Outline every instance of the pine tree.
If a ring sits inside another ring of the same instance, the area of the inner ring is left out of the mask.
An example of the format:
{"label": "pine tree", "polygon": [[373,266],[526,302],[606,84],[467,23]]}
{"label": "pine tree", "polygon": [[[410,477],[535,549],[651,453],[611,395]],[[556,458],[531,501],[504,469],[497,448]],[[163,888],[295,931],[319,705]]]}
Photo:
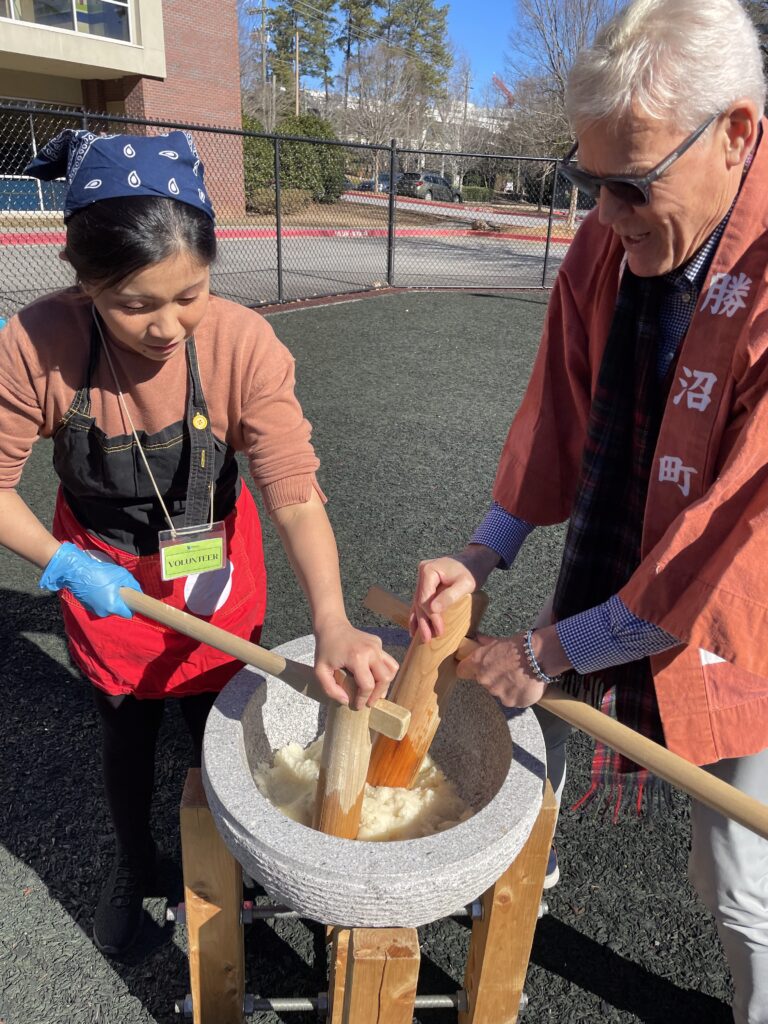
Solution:
{"label": "pine tree", "polygon": [[332,13],[335,7],[336,0],[277,0],[268,13],[271,40],[270,59],[274,73],[280,83],[290,88],[294,86],[296,37],[298,31],[300,76],[318,77],[323,81],[327,102],[329,89],[332,82],[332,57],[338,31],[338,24]]}
{"label": "pine tree", "polygon": [[341,16],[341,31],[336,40],[336,45],[342,51],[344,59],[342,76],[343,82],[343,109],[347,111],[349,100],[349,87],[353,56],[354,55],[359,65],[361,51],[376,26],[375,8],[382,5],[376,0],[339,0],[339,9]]}
{"label": "pine tree", "polygon": [[415,68],[423,83],[425,94],[432,98],[444,91],[452,62],[447,26],[448,5],[439,6],[435,0],[390,0],[386,17],[383,22],[386,40],[389,46],[403,48],[415,63]]}
{"label": "pine tree", "polygon": [[452,61],[447,29],[448,5],[438,6],[435,0],[387,0],[386,11],[381,23],[383,36],[391,52],[401,51],[408,58],[410,75],[416,83],[416,106],[414,119],[409,122],[409,133],[413,128],[425,142],[429,122],[426,116],[427,108],[444,94]]}

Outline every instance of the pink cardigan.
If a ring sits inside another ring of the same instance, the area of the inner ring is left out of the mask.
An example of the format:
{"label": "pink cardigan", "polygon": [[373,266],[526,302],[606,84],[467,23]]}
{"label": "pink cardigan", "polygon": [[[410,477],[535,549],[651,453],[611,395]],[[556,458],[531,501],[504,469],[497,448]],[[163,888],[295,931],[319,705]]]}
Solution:
{"label": "pink cardigan", "polygon": [[[195,336],[201,378],[214,434],[248,456],[251,473],[262,493],[267,510],[306,501],[317,486],[315,475],[319,463],[310,441],[311,429],[294,394],[294,359],[264,319],[256,312],[213,295]],[[74,287],[42,298],[21,310],[0,334],[0,489],[15,488],[34,440],[54,434],[79,387],[85,384],[91,326],[91,302]],[[184,417],[187,386],[187,364],[182,350],[161,365],[123,347],[111,347],[122,390],[137,429],[154,433]],[[131,432],[121,411],[107,361],[100,359],[92,386],[92,414],[108,437]]]}

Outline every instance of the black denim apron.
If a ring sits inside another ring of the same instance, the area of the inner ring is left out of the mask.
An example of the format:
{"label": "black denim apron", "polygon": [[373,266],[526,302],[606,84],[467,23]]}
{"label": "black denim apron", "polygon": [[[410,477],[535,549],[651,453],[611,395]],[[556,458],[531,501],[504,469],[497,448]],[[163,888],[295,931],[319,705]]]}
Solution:
{"label": "black denim apron", "polygon": [[[101,353],[101,338],[95,322],[91,332],[89,364],[84,385],[77,391],[53,438],[53,465],[60,480],[64,498],[77,520],[90,532],[120,550],[141,556],[158,552],[158,534],[169,527],[132,433],[108,438],[91,417],[90,384]],[[211,514],[210,489],[214,485],[214,520],[223,520],[233,509],[240,487],[234,449],[214,435],[200,379],[194,336],[185,343],[189,382],[185,418],[151,435],[139,430],[137,434],[153,476],[175,528],[209,523]]]}

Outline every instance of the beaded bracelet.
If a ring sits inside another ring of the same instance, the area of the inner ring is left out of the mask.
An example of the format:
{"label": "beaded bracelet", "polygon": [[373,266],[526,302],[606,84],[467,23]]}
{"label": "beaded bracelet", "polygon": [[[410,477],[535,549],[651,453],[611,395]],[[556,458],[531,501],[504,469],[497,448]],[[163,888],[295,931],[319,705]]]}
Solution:
{"label": "beaded bracelet", "polygon": [[533,629],[529,629],[524,637],[524,651],[531,670],[535,677],[540,681],[546,684],[551,684],[557,682],[561,679],[560,675],[551,676],[545,673],[541,667],[534,653],[532,646],[532,641]]}

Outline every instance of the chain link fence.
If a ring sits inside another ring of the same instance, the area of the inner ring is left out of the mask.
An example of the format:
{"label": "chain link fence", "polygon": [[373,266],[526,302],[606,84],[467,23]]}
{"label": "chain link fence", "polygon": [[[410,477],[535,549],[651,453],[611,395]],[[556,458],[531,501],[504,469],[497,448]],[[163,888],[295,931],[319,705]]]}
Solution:
{"label": "chain link fence", "polygon": [[218,294],[251,307],[384,288],[549,288],[583,211],[571,206],[571,188],[558,173],[555,159],[413,150],[276,135],[156,121],[142,121],[95,113],[6,103],[0,105],[0,317],[7,317],[42,293],[74,283],[71,268],[59,258],[64,240],[63,181],[45,183],[24,175],[25,166],[45,143],[64,128],[82,128],[95,132],[155,134],[178,128],[192,132],[206,170],[206,181],[217,214],[218,258],[212,270],[212,287]]}

